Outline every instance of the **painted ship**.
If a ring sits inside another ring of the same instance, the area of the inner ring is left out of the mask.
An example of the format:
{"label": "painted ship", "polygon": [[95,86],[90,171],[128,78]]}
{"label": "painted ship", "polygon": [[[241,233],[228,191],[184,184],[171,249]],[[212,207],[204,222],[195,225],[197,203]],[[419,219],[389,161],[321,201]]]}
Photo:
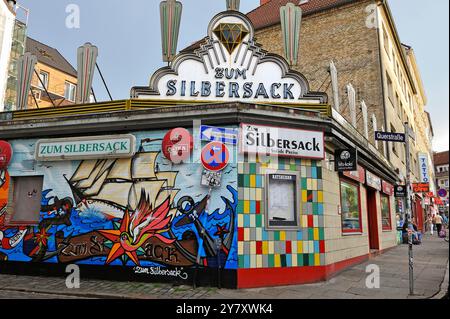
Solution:
{"label": "painted ship", "polygon": [[[135,211],[141,199],[141,195],[145,193],[149,198],[149,203],[154,207],[159,207],[169,196],[171,204],[180,190],[174,188],[176,178],[178,173],[170,171],[159,172],[157,168],[156,160],[160,152],[146,152],[142,151],[137,153],[131,158],[124,159],[90,160],[82,161],[77,169],[71,178],[67,180],[71,188],[78,209],[83,210],[90,209],[102,213],[111,218],[122,218],[125,211]],[[170,213],[172,220],[176,213],[176,209],[171,209]]]}

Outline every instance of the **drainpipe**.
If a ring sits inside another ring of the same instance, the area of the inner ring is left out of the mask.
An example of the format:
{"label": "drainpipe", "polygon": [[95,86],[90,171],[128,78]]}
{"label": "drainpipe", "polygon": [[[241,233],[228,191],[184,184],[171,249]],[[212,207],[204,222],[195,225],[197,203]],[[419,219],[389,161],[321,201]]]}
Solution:
{"label": "drainpipe", "polygon": [[[387,117],[387,113],[386,98],[385,94],[386,94],[384,87],[385,78],[382,57],[381,49],[380,33],[380,29],[377,25],[377,33],[378,51],[380,67],[381,79],[381,86],[383,101],[384,120],[386,132],[390,126],[391,125],[388,125]],[[390,162],[390,150],[389,145],[387,148],[386,157],[389,162]],[[382,1],[378,1],[378,4],[384,4],[386,0],[380,0]],[[379,18],[378,14],[378,10],[377,12],[377,23]]]}

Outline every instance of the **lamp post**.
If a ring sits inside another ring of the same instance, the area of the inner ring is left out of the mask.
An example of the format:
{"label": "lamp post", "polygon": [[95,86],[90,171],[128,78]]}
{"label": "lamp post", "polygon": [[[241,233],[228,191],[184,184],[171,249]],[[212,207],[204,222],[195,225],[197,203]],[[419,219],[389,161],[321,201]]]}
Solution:
{"label": "lamp post", "polygon": [[410,295],[414,295],[414,279],[413,274],[414,270],[413,261],[413,249],[412,234],[409,230],[412,218],[411,209],[411,185],[410,154],[410,147],[409,143],[410,137],[409,123],[405,121],[404,125],[405,135],[406,157],[406,220],[408,232],[408,241],[409,277],[409,283]]}

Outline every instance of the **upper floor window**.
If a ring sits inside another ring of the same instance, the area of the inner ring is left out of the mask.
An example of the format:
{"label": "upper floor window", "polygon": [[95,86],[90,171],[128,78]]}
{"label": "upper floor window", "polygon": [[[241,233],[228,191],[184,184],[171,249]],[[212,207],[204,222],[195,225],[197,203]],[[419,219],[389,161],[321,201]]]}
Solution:
{"label": "upper floor window", "polygon": [[40,80],[38,84],[38,87],[42,89],[48,89],[49,77],[49,73],[42,71],[40,71],[39,76]]}
{"label": "upper floor window", "polygon": [[75,84],[66,81],[65,84],[65,91],[64,95],[65,99],[66,99],[72,102],[75,102],[76,86]]}
{"label": "upper floor window", "polygon": [[384,26],[383,27],[383,37],[384,47],[388,56],[390,57],[389,50],[389,39],[388,34]]}
{"label": "upper floor window", "polygon": [[388,96],[392,103],[394,104],[394,96],[393,83],[389,75],[387,74],[386,73],[387,80]]}

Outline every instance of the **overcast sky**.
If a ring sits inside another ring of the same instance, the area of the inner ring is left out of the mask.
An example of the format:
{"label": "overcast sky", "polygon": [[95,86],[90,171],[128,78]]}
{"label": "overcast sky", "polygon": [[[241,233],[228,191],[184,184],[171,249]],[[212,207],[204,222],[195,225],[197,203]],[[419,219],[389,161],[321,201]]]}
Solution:
{"label": "overcast sky", "polygon": [[[30,10],[28,35],[40,41],[56,48],[75,66],[77,47],[87,42],[91,42],[99,47],[99,56],[98,63],[106,79],[114,99],[128,99],[131,86],[148,84],[151,74],[159,67],[163,66],[160,47],[159,0],[38,0],[19,0],[20,4]],[[449,25],[449,0],[434,0],[430,1],[416,0],[389,0],[390,4],[402,42],[412,46],[416,55],[428,98],[427,110],[431,113],[435,134],[434,149],[440,151],[449,149]],[[225,8],[225,0],[183,0],[184,8],[179,48],[186,46],[206,35],[206,28],[211,18]],[[66,7],[71,4],[77,4],[80,9],[80,28],[66,28]],[[107,94],[97,75],[94,82],[94,90],[99,100],[107,100]],[[259,5],[259,0],[241,0],[241,12],[247,12]]]}

